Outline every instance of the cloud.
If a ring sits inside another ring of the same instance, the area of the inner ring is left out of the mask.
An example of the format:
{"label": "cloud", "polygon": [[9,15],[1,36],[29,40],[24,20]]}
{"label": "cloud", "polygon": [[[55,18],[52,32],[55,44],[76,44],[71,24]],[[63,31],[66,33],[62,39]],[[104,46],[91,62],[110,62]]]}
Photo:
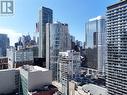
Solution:
{"label": "cloud", "polygon": [[13,46],[14,46],[14,42],[15,44],[18,40],[18,38],[22,36],[22,33],[20,33],[12,29],[0,28],[0,33],[3,34],[7,34],[10,39],[10,45]]}

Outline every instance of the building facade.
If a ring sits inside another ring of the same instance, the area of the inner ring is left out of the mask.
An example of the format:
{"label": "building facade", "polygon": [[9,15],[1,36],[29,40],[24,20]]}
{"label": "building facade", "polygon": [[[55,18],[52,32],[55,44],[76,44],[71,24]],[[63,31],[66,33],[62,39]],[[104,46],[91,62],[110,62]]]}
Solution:
{"label": "building facade", "polygon": [[18,92],[18,88],[19,84],[18,85],[19,79],[18,74],[18,70],[14,69],[6,69],[4,70],[0,70],[0,95],[15,95],[16,92]]}
{"label": "building facade", "polygon": [[52,23],[53,21],[53,11],[50,9],[45,7],[41,7],[43,8],[39,11],[39,57],[44,58],[46,58],[46,23]]}
{"label": "building facade", "polygon": [[101,16],[99,16],[97,17],[92,19],[91,18],[87,24],[86,22],[85,29],[85,43],[86,43],[85,47],[87,62],[88,68],[90,68],[98,70],[98,74],[102,75],[103,73],[104,75],[104,70],[105,66],[104,68],[106,61],[106,56],[105,58],[106,54],[106,33],[105,29],[106,27],[105,18]]}
{"label": "building facade", "polygon": [[9,39],[6,34],[0,34],[0,56],[3,57],[1,56],[6,56],[6,50],[8,46],[9,48],[10,43]]}
{"label": "building facade", "polygon": [[15,51],[14,59],[15,57],[14,62],[14,67],[19,67],[27,64],[32,65],[34,60],[33,55],[33,51],[29,50],[31,51],[27,50],[17,50],[19,51]]}
{"label": "building facade", "polygon": [[[20,84],[21,82],[20,89],[23,89],[21,90],[20,90],[20,94],[23,95],[28,95],[29,92],[32,92],[30,93],[37,91],[35,92],[39,91],[36,89],[40,89],[44,86],[42,85],[51,85],[52,83],[52,72],[50,70],[43,68],[42,68],[38,66],[33,66],[25,65],[21,67],[20,68],[20,79],[21,77]],[[35,94],[31,94],[29,95],[33,95]]]}
{"label": "building facade", "polygon": [[14,67],[15,54],[15,50],[16,51],[14,47],[9,47],[8,49],[7,47],[7,51],[8,63],[8,68],[10,69]]}
{"label": "building facade", "polygon": [[53,85],[52,84],[52,71],[49,70],[45,68],[40,68],[42,67],[36,66],[24,65],[24,66],[17,68],[2,70],[0,70],[0,95],[58,95],[54,93],[57,93],[58,89]]}
{"label": "building facade", "polygon": [[80,63],[81,65],[80,61],[81,63],[80,56],[80,52],[76,52],[76,51],[71,50],[66,52],[61,52],[59,53],[58,66],[58,80],[62,85],[62,92],[63,94],[61,95],[69,95],[69,81],[74,80],[80,77]]}
{"label": "building facade", "polygon": [[108,95],[127,95],[127,62],[127,1],[125,0],[121,0],[121,1],[115,4],[111,5],[107,7],[107,57],[106,74],[106,84],[108,91]]}
{"label": "building facade", "polygon": [[62,52],[70,49],[71,48],[71,44],[70,37],[68,30],[68,24],[64,24],[59,22],[52,24],[47,24],[46,29],[46,67],[53,71],[53,79],[57,79],[57,63],[59,52]]}
{"label": "building facade", "polygon": [[8,63],[8,68],[16,68],[27,64],[32,65],[34,61],[33,50],[28,48],[29,49],[23,49],[17,50],[13,47],[11,47],[7,49],[7,56],[9,60]]}

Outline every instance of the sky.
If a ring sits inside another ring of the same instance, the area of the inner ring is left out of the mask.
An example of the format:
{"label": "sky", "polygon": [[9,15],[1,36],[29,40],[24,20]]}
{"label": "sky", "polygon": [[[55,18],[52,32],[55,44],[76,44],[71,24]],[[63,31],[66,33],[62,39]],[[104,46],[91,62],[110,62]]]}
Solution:
{"label": "sky", "polygon": [[69,27],[69,31],[71,35],[75,36],[76,39],[82,41],[84,41],[85,31],[85,23],[88,22],[89,19],[102,15],[103,16],[105,16],[106,12],[106,8],[107,6],[119,1],[121,0],[14,0],[14,5],[15,3],[14,10],[15,11],[14,15],[8,16],[1,16],[0,14],[0,33],[4,33],[9,35],[8,36],[10,39],[11,46],[12,44],[13,46],[16,41],[17,43],[18,38],[24,34],[25,35],[29,34],[32,36],[36,34],[35,31],[35,23],[38,22],[39,14],[39,9],[43,6],[50,8],[53,10],[53,16],[54,22],[57,21],[59,21],[63,23],[68,23]]}

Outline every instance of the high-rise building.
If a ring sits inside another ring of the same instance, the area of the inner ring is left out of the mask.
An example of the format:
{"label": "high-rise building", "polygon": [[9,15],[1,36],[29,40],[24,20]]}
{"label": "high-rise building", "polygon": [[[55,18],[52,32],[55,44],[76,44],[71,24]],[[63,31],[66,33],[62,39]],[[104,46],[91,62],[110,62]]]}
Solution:
{"label": "high-rise building", "polygon": [[0,56],[6,56],[6,50],[8,46],[9,48],[10,43],[9,39],[6,34],[0,34]]}
{"label": "high-rise building", "polygon": [[70,50],[71,46],[70,33],[69,35],[68,28],[68,24],[65,24],[58,22],[53,24],[48,23],[46,27],[46,67],[52,70],[53,72],[53,79],[56,79],[57,77],[57,61],[59,53],[59,52],[63,52],[67,50]]}
{"label": "high-rise building", "polygon": [[75,50],[75,37],[71,35],[70,37],[71,39],[71,50]]}
{"label": "high-rise building", "polygon": [[90,68],[98,70],[98,74],[104,74],[104,68],[106,61],[106,38],[105,23],[106,25],[105,20],[105,18],[101,16],[99,16],[97,17],[92,19],[91,18],[87,24],[86,22],[85,29],[85,35],[86,33],[85,38],[86,44],[85,46],[87,61],[88,68]]}
{"label": "high-rise building", "polygon": [[46,58],[46,23],[52,23],[53,21],[53,11],[50,9],[45,7],[41,7],[43,8],[39,11],[39,57],[44,58]]}
{"label": "high-rise building", "polygon": [[106,77],[106,84],[108,91],[108,95],[127,95],[127,0],[121,0],[121,1],[115,4],[111,5],[107,7],[107,54]]}
{"label": "high-rise building", "polygon": [[62,92],[63,94],[61,95],[69,95],[69,81],[74,80],[80,77],[80,61],[81,63],[80,56],[80,52],[78,52],[71,50],[69,50],[65,52],[61,52],[59,53],[58,66],[58,80],[62,85]]}

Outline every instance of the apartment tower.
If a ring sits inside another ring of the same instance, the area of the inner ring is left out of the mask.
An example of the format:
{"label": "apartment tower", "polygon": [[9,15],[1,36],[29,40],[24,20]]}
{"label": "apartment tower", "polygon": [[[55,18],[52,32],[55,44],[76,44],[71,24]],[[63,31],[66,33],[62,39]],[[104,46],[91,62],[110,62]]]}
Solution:
{"label": "apartment tower", "polygon": [[108,95],[127,95],[127,1],[125,0],[121,0],[121,1],[115,4],[111,5],[107,7],[107,54],[106,77],[106,84],[108,91]]}

